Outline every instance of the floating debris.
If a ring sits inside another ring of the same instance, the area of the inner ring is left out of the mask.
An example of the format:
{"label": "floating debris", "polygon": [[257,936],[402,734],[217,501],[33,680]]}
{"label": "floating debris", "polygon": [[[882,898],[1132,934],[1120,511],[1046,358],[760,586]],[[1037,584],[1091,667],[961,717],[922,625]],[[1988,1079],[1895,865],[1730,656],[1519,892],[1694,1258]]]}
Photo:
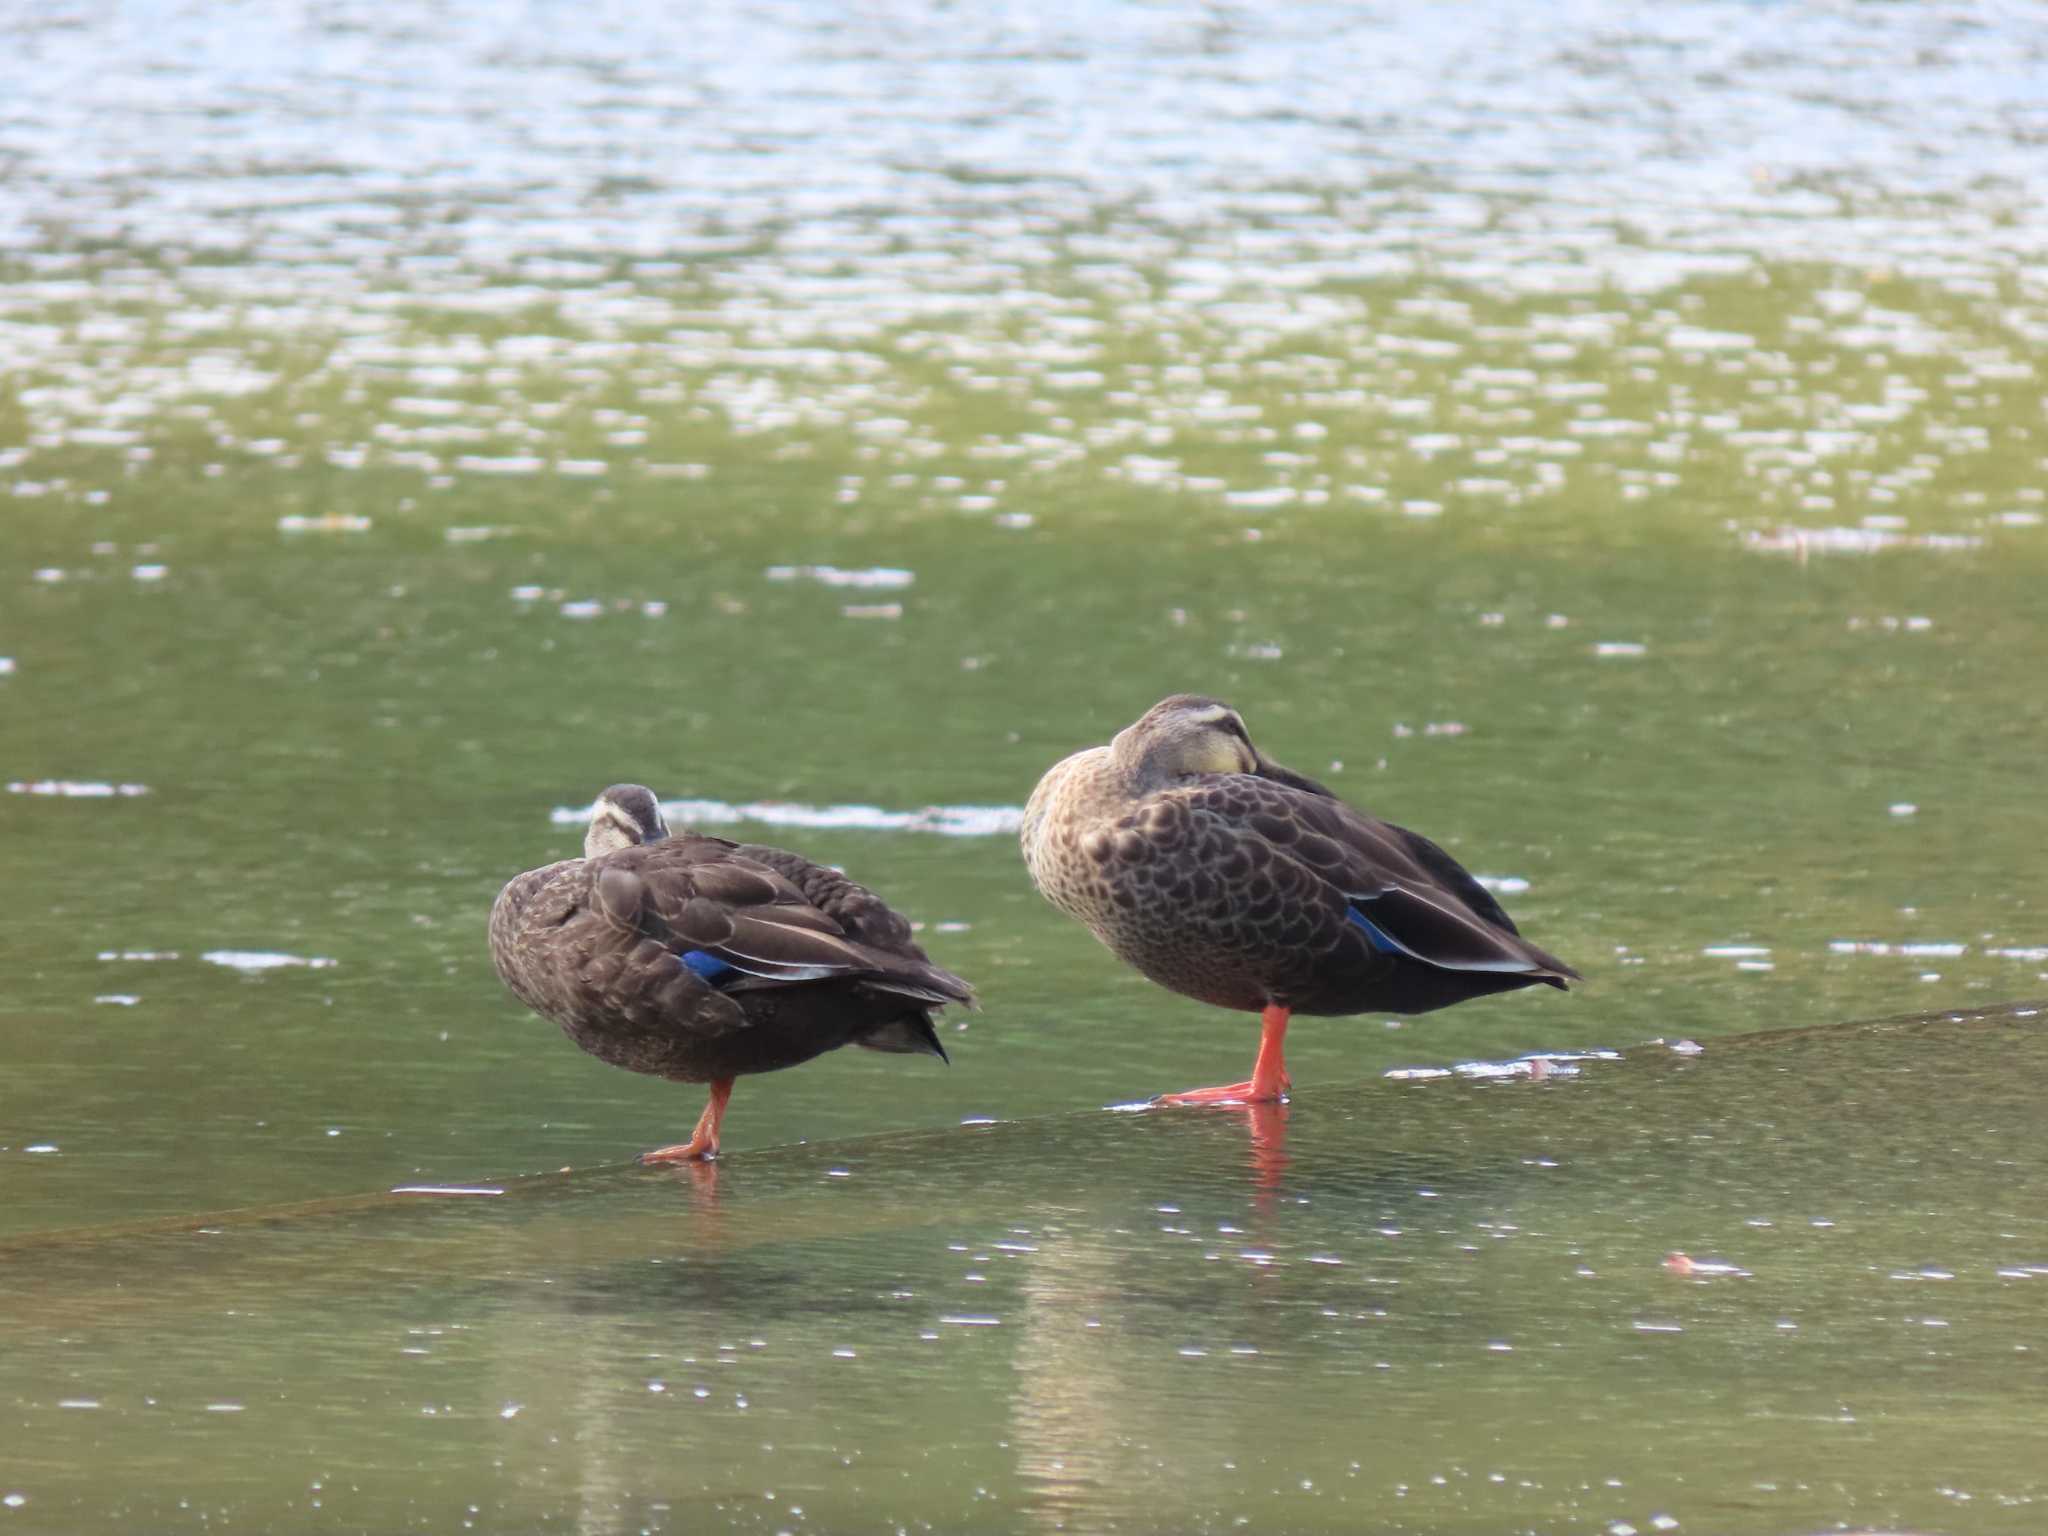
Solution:
{"label": "floating debris", "polygon": [[1577,1075],[1581,1062],[1621,1060],[1621,1052],[1605,1049],[1579,1052],[1536,1052],[1524,1057],[1505,1061],[1467,1061],[1445,1068],[1418,1067],[1389,1069],[1382,1074],[1386,1079],[1397,1081],[1429,1081],[1457,1077],[1476,1080],[1527,1078],[1539,1080]]}
{"label": "floating debris", "polygon": [[1715,1278],[1720,1277],[1753,1278],[1751,1272],[1729,1261],[1712,1258],[1694,1258],[1682,1252],[1672,1252],[1663,1261],[1663,1268],[1671,1273],[1690,1278]]}
{"label": "floating debris", "polygon": [[199,958],[204,962],[236,970],[245,974],[258,974],[276,969],[300,967],[315,969],[331,968],[339,964],[335,959],[324,957],[303,957],[279,952],[216,950],[202,953]]}
{"label": "floating debris", "polygon": [[9,793],[72,798],[139,797],[150,793],[148,786],[135,783],[110,783],[94,781],[38,780],[34,781],[11,781],[6,785]]}
{"label": "floating debris", "polygon": [[328,513],[315,516],[292,514],[279,517],[276,524],[278,532],[294,534],[313,532],[343,532],[352,533],[368,531],[372,526],[372,519],[367,516],[345,513]]}
{"label": "floating debris", "polygon": [[[731,803],[712,800],[694,799],[662,802],[663,815],[673,825],[717,825],[754,822],[773,826],[874,831],[910,831],[952,836],[989,836],[1013,834],[1022,826],[1022,806],[932,806],[914,811],[889,811],[873,806],[852,804],[823,806],[784,802]],[[549,820],[556,826],[587,826],[595,805],[553,808]]]}
{"label": "floating debris", "polygon": [[402,1185],[391,1188],[389,1193],[397,1195],[440,1197],[491,1197],[504,1195],[503,1187],[471,1185]]}
{"label": "floating debris", "polygon": [[[1469,734],[1469,727],[1460,721],[1426,722],[1418,733],[1425,737],[1457,737]],[[1410,739],[1417,735],[1418,731],[1404,722],[1395,722],[1391,729],[1392,736],[1397,739]]]}
{"label": "floating debris", "polygon": [[884,567],[860,569],[843,569],[829,565],[779,565],[766,568],[764,577],[773,582],[813,581],[829,587],[871,590],[888,590],[908,588],[915,580],[914,572],[905,569]]}

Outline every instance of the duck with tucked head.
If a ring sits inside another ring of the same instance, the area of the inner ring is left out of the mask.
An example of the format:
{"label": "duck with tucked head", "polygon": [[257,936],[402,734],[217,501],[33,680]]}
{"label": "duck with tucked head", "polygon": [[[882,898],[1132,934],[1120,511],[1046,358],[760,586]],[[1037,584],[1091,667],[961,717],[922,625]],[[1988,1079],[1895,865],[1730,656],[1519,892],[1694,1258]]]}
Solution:
{"label": "duck with tucked head", "polygon": [[947,1057],[933,1026],[933,1010],[947,1003],[975,1006],[970,984],[927,960],[904,918],[864,887],[791,851],[689,833],[671,837],[655,796],[644,786],[625,784],[609,787],[594,804],[582,856],[517,875],[499,894],[489,921],[490,947],[497,974],[523,1003],[560,1026],[582,1049],[616,1066],[678,1081],[709,1084],[709,1101],[688,1142],[644,1153],[646,1163],[714,1158],[724,1114],[736,1077],[792,1066],[844,1045]]}
{"label": "duck with tucked head", "polygon": [[1024,857],[1036,886],[1057,908],[1082,922],[1117,956],[1160,985],[1203,1002],[1262,1014],[1261,1045],[1250,1081],[1166,1096],[1156,1102],[1178,1104],[1273,1102],[1288,1088],[1282,1045],[1291,1014],[1422,1013],[1477,997],[1541,983],[1564,989],[1576,970],[1523,938],[1496,899],[1435,842],[1350,807],[1321,784],[1272,762],[1253,745],[1238,711],[1212,698],[1181,694],[1162,701],[1108,743],[1064,758],[1042,778],[1026,807],[1021,833]]}

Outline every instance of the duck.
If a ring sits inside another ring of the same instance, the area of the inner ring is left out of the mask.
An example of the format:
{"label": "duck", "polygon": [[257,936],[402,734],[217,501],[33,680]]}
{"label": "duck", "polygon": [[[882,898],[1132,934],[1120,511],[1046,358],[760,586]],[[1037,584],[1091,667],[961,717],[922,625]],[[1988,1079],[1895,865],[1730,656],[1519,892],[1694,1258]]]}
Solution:
{"label": "duck", "polygon": [[737,1077],[788,1068],[845,1045],[948,1059],[933,1020],[943,1005],[977,1006],[972,985],[930,961],[913,939],[911,924],[871,890],[792,851],[694,833],[671,834],[655,793],[640,784],[615,784],[593,802],[581,855],[518,874],[503,887],[492,908],[488,931],[494,970],[517,999],[561,1028],[581,1049],[615,1066],[684,1083],[709,1084],[708,1102],[688,1140],[641,1154],[648,1164],[710,1161],[718,1154],[722,1122]]}
{"label": "duck", "polygon": [[1163,699],[1109,742],[1066,757],[1045,773],[1026,804],[1020,831],[1024,860],[1035,886],[1057,909],[1082,923],[1119,959],[1174,993],[1215,1006],[1261,1014],[1261,1041],[1250,1080],[1160,1096],[1156,1104],[1279,1103],[1290,1086],[1283,1043],[1291,1015],[1338,1016],[1369,1012],[1423,1014],[1475,998],[1541,984],[1567,991],[1579,972],[1524,938],[1497,899],[1437,843],[1353,807],[1317,781],[1279,765],[1254,746],[1240,712],[1216,698],[1183,693]]}

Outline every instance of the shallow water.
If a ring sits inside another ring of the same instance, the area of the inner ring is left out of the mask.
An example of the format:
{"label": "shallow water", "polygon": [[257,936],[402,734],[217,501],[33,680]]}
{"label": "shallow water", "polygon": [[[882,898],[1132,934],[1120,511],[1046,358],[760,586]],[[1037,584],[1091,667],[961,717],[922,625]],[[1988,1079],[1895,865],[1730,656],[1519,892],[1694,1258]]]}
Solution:
{"label": "shallow water", "polygon": [[[695,1093],[604,1069],[504,996],[482,950],[483,915],[503,878],[573,847],[573,812],[615,779],[650,782],[690,820],[798,845],[884,890],[988,1005],[945,1026],[955,1065],[850,1053],[739,1086],[718,1219],[755,1225],[764,1187],[834,1280],[775,1293],[868,1327],[844,1277],[932,1261],[918,1237],[821,1229],[798,1144],[923,1133],[972,1243],[1073,1197],[1068,1252],[1110,1295],[1133,1285],[1114,1209],[1058,1151],[1242,1177],[1240,1122],[1054,1117],[1245,1073],[1251,1021],[1186,1004],[1125,973],[1028,890],[1008,828],[1043,767],[1181,688],[1229,697],[1270,753],[1451,847],[1588,985],[1404,1020],[1306,1021],[1290,1035],[1296,1164],[1374,1160],[1480,1133],[1433,1106],[1576,1103],[1547,1084],[1341,1089],[1395,1070],[1687,1037],[1701,1041],[2048,993],[2048,918],[2039,899],[2047,489],[2038,357],[2048,332],[2040,30],[2023,8],[1678,5],[1655,8],[1076,7],[994,18],[917,5],[861,10],[600,7],[200,6],[9,20],[0,61],[0,829],[12,876],[0,898],[0,1236],[609,1164],[688,1130]],[[502,1208],[350,1215],[451,1288],[468,1252],[592,1243],[635,1275],[663,1253],[640,1223],[689,1183],[599,1173]],[[778,1366],[787,1393],[845,1381],[864,1433],[812,1421],[797,1435],[888,1467],[834,1508],[950,1525],[1019,1522],[1023,1460],[927,1456],[827,1353]],[[944,1331],[963,1373],[919,1411],[1086,1426],[1055,1388],[1068,1355],[1005,1325]],[[386,1403],[414,1357],[375,1361],[343,1334],[381,1326],[348,1269],[294,1324],[250,1323],[246,1351]],[[1897,1472],[1896,1519],[2001,1530],[1992,1496],[1919,1504],[1950,1472],[1890,1450],[1751,1520],[1867,1519],[1865,1466]],[[195,1507],[281,1510],[267,1431],[252,1404],[198,1424]],[[1984,1189],[1925,1145],[1917,1180],[1948,1263],[2003,1264]],[[1688,1372],[1612,1375],[1618,1425],[1726,1425],[1728,1401]],[[1139,1525],[1163,1450],[1082,1468],[1075,1520]],[[1982,1427],[2011,1363],[1971,1354],[1923,1385],[1925,1416]],[[1879,1089],[1848,1057],[1797,1112],[1815,1140],[1863,1136]],[[2024,1031],[1978,1030],[1929,1060],[1928,1088],[1993,1082]],[[335,1468],[366,1468],[417,1431],[370,1411],[320,1421]],[[384,1481],[371,1525],[495,1491],[459,1458],[410,1492]],[[1405,1432],[1381,1456],[1375,1519],[1429,1524]],[[518,1361],[528,1427],[611,1389]],[[652,1519],[629,1443],[578,1521]],[[1475,1364],[1433,1435],[1527,1411]],[[1219,1449],[1209,1485],[1176,1471],[1186,1529],[1250,1494]],[[543,1333],[566,1361],[628,1348],[572,1307]],[[1565,1507],[1552,1480],[1531,1522],[1645,1521],[1655,1501]],[[21,1492],[85,1520],[52,1439]],[[280,1226],[281,1274],[363,1234]],[[1731,1130],[1719,1153],[1774,1178],[1774,1142]],[[1194,1402],[1131,1390],[1116,1411],[1192,1422]],[[1344,1374],[1313,1331],[1287,1370],[1308,1383]],[[586,1508],[533,1472],[520,1519]],[[1191,1271],[1142,1291],[1163,1317],[1202,1298]],[[90,1517],[168,1508],[144,1477]],[[25,1425],[65,1393],[48,1376],[14,1400]],[[1816,1382],[1863,1365],[1824,1346],[1799,1361]],[[964,1465],[1007,1501],[977,1514]],[[188,1367],[236,1350],[200,1329]],[[171,1455],[137,1418],[133,1454]]]}
{"label": "shallow water", "polygon": [[2033,1008],[1731,1039],[1692,1053],[1657,1047],[1512,1078],[1388,1082],[1307,1091],[1281,1110],[1094,1113],[768,1150],[698,1171],[593,1170],[444,1198],[418,1196],[0,1244],[11,1393],[7,1479],[35,1493],[23,1511],[48,1529],[306,1525],[371,1529],[731,1529],[1276,1530],[2034,1530],[2048,1492],[2038,1452],[2048,1237],[2035,1085],[2048,1065],[2048,1031]]}

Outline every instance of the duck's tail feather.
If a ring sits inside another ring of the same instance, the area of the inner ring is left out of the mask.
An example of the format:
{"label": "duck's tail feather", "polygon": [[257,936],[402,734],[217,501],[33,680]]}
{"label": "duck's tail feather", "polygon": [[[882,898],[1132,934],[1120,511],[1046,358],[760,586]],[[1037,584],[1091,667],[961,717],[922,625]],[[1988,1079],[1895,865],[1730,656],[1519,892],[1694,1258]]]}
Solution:
{"label": "duck's tail feather", "polygon": [[896,956],[876,956],[887,964],[860,978],[866,986],[936,1005],[957,1004],[972,1010],[978,1008],[978,1001],[972,986],[962,978],[929,962]]}
{"label": "duck's tail feather", "polygon": [[888,1053],[933,1055],[950,1064],[950,1059],[939,1038],[928,1014],[921,1010],[905,1014],[860,1038],[856,1043],[864,1048]]}

